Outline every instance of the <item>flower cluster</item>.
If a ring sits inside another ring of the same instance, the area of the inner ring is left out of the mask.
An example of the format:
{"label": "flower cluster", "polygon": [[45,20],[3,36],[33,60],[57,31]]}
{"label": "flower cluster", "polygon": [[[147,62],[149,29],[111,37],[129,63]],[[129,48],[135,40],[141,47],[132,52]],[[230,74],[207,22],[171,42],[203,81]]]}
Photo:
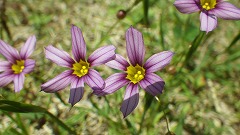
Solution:
{"label": "flower cluster", "polygon": [[[123,103],[121,109],[124,117],[130,114],[137,106],[139,98],[139,91],[138,84],[147,92],[154,96],[163,92],[165,82],[159,76],[153,73],[161,69],[165,66],[170,63],[173,55],[172,51],[166,51],[156,54],[151,57],[144,63],[145,49],[142,34],[132,27],[130,27],[126,33],[126,45],[129,62],[120,55],[115,53],[115,47],[111,45],[101,47],[96,50],[86,59],[86,45],[81,30],[76,26],[72,25],[71,31],[72,43],[72,50],[73,58],[66,52],[56,48],[51,45],[45,47],[45,52],[46,58],[60,66],[68,68],[68,69],[47,82],[41,85],[41,91],[49,93],[56,92],[65,88],[70,84],[71,84],[69,103],[73,106],[82,99],[84,92],[84,82],[92,88],[94,94],[101,96],[113,93],[125,85],[127,85]],[[35,48],[36,40],[35,36],[31,36],[27,41],[21,50],[19,55],[17,50],[8,45],[4,42],[0,40],[0,53],[9,61],[0,61],[0,71],[5,71],[0,76],[0,87],[5,86],[13,80],[15,87],[15,93],[23,89],[24,75],[30,73],[34,69],[35,61],[28,58]],[[97,70],[92,68],[104,64],[110,67],[124,71],[124,73],[116,73],[112,75],[104,81]]]}
{"label": "flower cluster", "polygon": [[[126,49],[129,62],[120,55],[115,53],[116,48],[112,45],[100,47],[87,57],[86,56],[86,44],[81,30],[76,26],[72,25],[71,29],[72,47],[72,52],[73,58],[65,51],[58,49],[51,45],[45,47],[45,52],[46,58],[60,66],[68,68],[68,69],[47,82],[41,85],[41,91],[48,93],[56,92],[65,88],[71,84],[69,102],[73,106],[82,99],[84,92],[84,83],[91,87],[95,95],[100,96],[111,94],[123,87],[126,86],[126,88],[123,102],[120,109],[125,119],[137,106],[139,101],[139,86],[144,90],[153,96],[163,93],[165,83],[161,77],[154,73],[162,69],[169,64],[174,54],[172,51],[164,51],[153,55],[144,62],[145,54],[145,48],[142,34],[131,26],[126,33]],[[25,76],[33,71],[36,62],[28,57],[33,53],[36,43],[36,37],[31,35],[19,52],[17,50],[0,39],[0,53],[8,60],[4,61],[0,61],[0,87],[3,87],[13,81],[15,92],[19,92],[23,88]],[[201,27],[199,28],[203,31],[209,32],[216,28],[217,24],[217,17],[225,19],[240,20],[240,9],[231,4],[222,0],[176,0],[174,4],[179,11],[183,13],[187,13],[200,12]],[[112,68],[123,71],[124,72],[114,74],[110,76],[104,81],[99,72],[94,69],[94,67],[104,64]]]}

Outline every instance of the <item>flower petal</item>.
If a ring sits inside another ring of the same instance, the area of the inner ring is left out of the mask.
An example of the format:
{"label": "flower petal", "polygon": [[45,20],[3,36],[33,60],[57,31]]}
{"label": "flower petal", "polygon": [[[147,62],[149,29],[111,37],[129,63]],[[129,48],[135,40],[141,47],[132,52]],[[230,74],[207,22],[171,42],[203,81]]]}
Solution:
{"label": "flower petal", "polygon": [[8,70],[0,74],[0,87],[4,87],[5,86],[11,82],[13,81],[14,77],[15,76],[11,70]]}
{"label": "flower petal", "polygon": [[51,45],[50,45],[46,47],[45,46],[45,50],[46,58],[61,66],[66,67],[67,67],[71,68],[73,63],[74,63],[74,61],[67,52],[66,52],[62,50],[60,50],[56,48]]}
{"label": "flower petal", "polygon": [[155,72],[163,68],[170,63],[171,60],[173,55],[174,55],[174,53],[170,51],[165,51],[158,53],[151,56],[146,62],[144,66],[144,67],[147,71],[145,72],[152,73],[150,72]]}
{"label": "flower petal", "polygon": [[92,66],[96,66],[107,63],[108,62],[114,59],[115,59],[116,55],[115,57],[115,50],[116,48],[112,45],[108,45],[110,46],[105,46],[101,47],[96,50],[89,56],[88,61],[91,65]]}
{"label": "flower petal", "polygon": [[226,2],[219,2],[214,9],[212,9],[210,13],[211,13],[220,18],[230,20],[239,20],[240,18],[240,9],[236,7],[230,3]]}
{"label": "flower petal", "polygon": [[71,103],[72,107],[73,106],[82,99],[84,92],[84,85],[83,78],[74,77],[76,78],[72,81],[71,86],[70,93],[70,97],[68,102]]}
{"label": "flower petal", "polygon": [[142,88],[143,89],[149,93],[150,94],[154,96],[155,96],[162,93],[165,83],[159,76],[153,73],[149,73],[147,74],[146,74],[144,79],[139,82],[139,83]]}
{"label": "flower petal", "polygon": [[6,59],[12,63],[15,63],[17,59],[18,61],[20,58],[20,56],[17,50],[3,41],[1,39],[0,41],[0,54],[2,54]]}
{"label": "flower petal", "polygon": [[145,48],[143,38],[141,33],[132,27],[131,27],[127,30],[126,35],[126,42],[127,54],[130,62],[134,67],[137,63],[138,64],[141,66],[143,65],[143,63],[145,55]]}
{"label": "flower petal", "polygon": [[19,92],[23,87],[24,83],[24,79],[25,79],[24,73],[20,73],[20,74],[15,75],[14,80],[14,86],[15,92]]}
{"label": "flower petal", "polygon": [[11,69],[11,65],[12,65],[10,62],[6,61],[0,61],[0,72],[10,69]]}
{"label": "flower petal", "polygon": [[174,3],[174,5],[177,9],[178,10],[182,13],[188,14],[191,13],[200,11],[200,4],[199,0],[176,0]]}
{"label": "flower petal", "polygon": [[129,64],[126,60],[125,58],[118,54],[116,54],[116,58],[114,60],[110,61],[105,64],[106,65],[112,68],[120,70],[126,71],[128,66],[129,66]]}
{"label": "flower petal", "polygon": [[74,57],[77,62],[79,62],[81,60],[85,60],[86,54],[86,44],[84,40],[84,38],[82,34],[81,29],[80,29],[76,26],[72,25],[71,31],[72,41],[72,52]]}
{"label": "flower petal", "polygon": [[86,84],[87,83],[93,90],[100,90],[104,88],[105,87],[105,83],[101,76],[100,75],[97,71],[93,69],[89,69],[88,74],[84,76],[84,80]]}
{"label": "flower petal", "polygon": [[137,83],[136,85],[132,83],[131,83],[127,86],[126,90],[123,103],[122,104],[120,109],[123,114],[124,118],[128,116],[137,106],[139,101],[139,91]]}
{"label": "flower petal", "polygon": [[36,45],[36,37],[34,36],[30,36],[27,40],[23,47],[21,49],[20,53],[21,59],[25,59],[24,60],[30,56],[34,50]]}
{"label": "flower petal", "polygon": [[25,62],[25,67],[23,71],[26,75],[27,74],[33,71],[35,66],[35,61],[31,59],[26,59]]}
{"label": "flower petal", "polygon": [[203,12],[200,13],[201,29],[200,27],[201,31],[206,31],[207,33],[211,31],[216,28],[217,24],[217,17],[215,15]]}
{"label": "flower petal", "polygon": [[113,93],[118,90],[124,86],[128,83],[130,82],[126,79],[126,74],[124,73],[116,73],[110,76],[105,80],[106,84],[105,88],[103,90],[95,91],[94,90],[94,94],[96,94],[98,96],[102,96]]}
{"label": "flower petal", "polygon": [[67,70],[65,71],[49,81],[41,85],[41,90],[48,93],[52,93],[63,89],[67,87],[67,85],[69,85],[71,83],[74,76],[72,74],[73,71],[71,70]]}

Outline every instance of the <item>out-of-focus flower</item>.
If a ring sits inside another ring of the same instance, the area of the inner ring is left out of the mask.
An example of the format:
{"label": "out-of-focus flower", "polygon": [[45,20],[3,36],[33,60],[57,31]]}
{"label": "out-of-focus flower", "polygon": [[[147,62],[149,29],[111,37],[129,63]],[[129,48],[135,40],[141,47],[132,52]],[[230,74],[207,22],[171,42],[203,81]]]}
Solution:
{"label": "out-of-focus flower", "polygon": [[117,54],[115,60],[111,61],[105,64],[112,68],[124,71],[123,73],[116,73],[112,75],[106,79],[106,86],[103,90],[94,92],[96,95],[101,96],[105,95],[110,94],[118,90],[123,86],[127,85],[123,102],[120,109],[123,114],[124,118],[127,116],[136,108],[139,101],[139,88],[138,83],[140,87],[152,95],[155,96],[158,94],[162,93],[165,83],[162,78],[152,72],[155,72],[163,68],[170,63],[170,62],[174,53],[170,51],[166,51],[155,54],[148,59],[144,64],[145,49],[143,40],[142,35],[139,31],[136,30],[131,26],[126,33],[126,43],[127,53],[130,63],[127,62],[121,55]]}
{"label": "out-of-focus flower", "polygon": [[178,10],[182,13],[186,13],[187,14],[200,11],[200,17],[201,25],[200,29],[203,31],[209,32],[216,28],[217,24],[217,17],[228,20],[239,20],[240,18],[240,9],[236,7],[228,2],[226,2],[223,0],[176,0],[174,4]]}
{"label": "out-of-focus flower", "polygon": [[92,53],[86,61],[86,45],[81,31],[78,27],[73,25],[71,29],[72,43],[72,51],[74,58],[73,60],[68,53],[62,50],[56,48],[51,45],[45,47],[46,58],[52,61],[60,66],[70,68],[57,76],[49,81],[41,85],[41,90],[48,93],[52,93],[66,88],[70,83],[71,85],[69,102],[72,106],[79,102],[83,96],[84,90],[84,82],[88,84],[93,90],[104,89],[105,83],[98,72],[91,68],[103,64],[115,58],[115,48],[113,45],[105,46],[99,48]]}
{"label": "out-of-focus flower", "polygon": [[0,40],[0,54],[1,54],[8,60],[6,61],[0,61],[0,72],[4,72],[0,74],[0,87],[3,87],[13,81],[14,82],[14,86],[15,92],[19,92],[22,89],[24,84],[25,74],[27,74],[33,71],[35,65],[35,61],[34,60],[27,58],[31,55],[35,48],[36,44],[36,37],[34,36],[32,36],[28,38],[28,39],[22,48],[21,47],[20,54],[17,50],[6,43],[4,41]]}

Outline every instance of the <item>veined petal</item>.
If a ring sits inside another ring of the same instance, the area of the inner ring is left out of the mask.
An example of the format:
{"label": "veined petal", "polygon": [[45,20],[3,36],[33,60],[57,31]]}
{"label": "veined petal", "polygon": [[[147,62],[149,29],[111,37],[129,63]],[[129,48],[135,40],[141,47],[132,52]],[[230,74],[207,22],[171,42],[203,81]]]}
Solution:
{"label": "veined petal", "polygon": [[142,88],[143,89],[149,93],[150,94],[154,96],[155,96],[162,93],[165,83],[159,76],[153,73],[149,73],[147,74],[146,74],[144,79],[139,82],[139,83]]}
{"label": "veined petal", "polygon": [[116,58],[114,60],[110,61],[105,64],[106,65],[112,68],[120,70],[126,71],[127,67],[129,66],[129,64],[126,60],[125,58],[118,54],[116,54]]}
{"label": "veined petal", "polygon": [[165,51],[158,53],[151,56],[146,62],[144,66],[144,68],[148,71],[146,71],[147,73],[154,72],[155,72],[163,68],[170,63],[171,60],[173,55],[174,55],[174,53],[170,51]]}
{"label": "veined petal", "polygon": [[138,64],[141,66],[143,65],[143,63],[145,55],[145,48],[143,38],[141,32],[138,31],[132,27],[131,27],[127,30],[126,35],[126,42],[127,54],[130,62],[134,67],[137,63]]}
{"label": "veined petal", "polygon": [[49,81],[41,85],[41,90],[48,93],[52,93],[63,89],[67,87],[67,85],[69,85],[71,83],[74,76],[72,74],[73,71],[71,70],[67,70],[65,71]]}
{"label": "veined petal", "polygon": [[11,65],[12,65],[10,62],[6,61],[0,61],[0,72],[10,69],[11,69]]}
{"label": "veined petal", "polygon": [[25,59],[24,60],[30,56],[34,50],[36,45],[36,37],[34,36],[30,36],[27,40],[23,47],[21,49],[20,53],[21,59]]}
{"label": "veined petal", "polygon": [[86,84],[87,83],[93,90],[101,90],[105,87],[105,83],[101,76],[100,75],[97,71],[93,69],[89,69],[88,74],[84,76],[84,80]]}
{"label": "veined petal", "polygon": [[72,83],[71,82],[70,97],[68,102],[71,103],[72,107],[73,106],[82,99],[84,92],[84,83],[83,78],[75,77]]}
{"label": "veined petal", "polygon": [[20,56],[17,50],[6,43],[4,41],[0,40],[0,54],[2,54],[6,59],[12,63],[15,63],[17,59],[18,61],[20,58]]}
{"label": "veined petal", "polygon": [[126,79],[126,73],[116,73],[110,76],[105,80],[106,84],[105,88],[103,90],[95,91],[94,90],[94,94],[96,94],[98,96],[102,96],[113,93],[118,90],[124,86],[128,83],[130,82]]}
{"label": "veined petal", "polygon": [[25,59],[25,67],[23,71],[23,73],[27,74],[33,71],[35,66],[35,61],[31,59],[27,59],[26,61]]}
{"label": "veined petal", "polygon": [[123,114],[124,118],[128,116],[137,106],[139,101],[139,91],[137,83],[135,86],[133,83],[131,83],[127,86],[126,90],[123,103],[122,104],[120,109]]}
{"label": "veined petal", "polygon": [[66,67],[72,68],[72,63],[73,65],[74,61],[67,52],[66,52],[62,50],[60,50],[56,48],[51,45],[50,45],[46,47],[45,46],[45,50],[46,58],[61,66]]}
{"label": "veined petal", "polygon": [[15,75],[14,80],[14,86],[15,92],[19,92],[23,87],[24,83],[24,79],[25,79],[24,73],[20,73],[20,74]]}
{"label": "veined petal", "polygon": [[213,9],[208,13],[211,13],[215,15],[215,16],[223,19],[232,20],[240,20],[240,9],[236,7],[232,4],[227,2],[219,2],[214,9]]}
{"label": "veined petal", "polygon": [[83,35],[82,36],[81,28],[80,30],[77,26],[73,25],[72,26],[71,30],[72,42],[72,52],[74,57],[77,62],[79,62],[81,60],[85,60],[86,54],[86,46]]}
{"label": "veined petal", "polygon": [[174,4],[177,9],[178,10],[182,13],[188,14],[191,13],[200,11],[200,4],[199,0],[176,0],[174,3]]}
{"label": "veined petal", "polygon": [[89,56],[88,61],[91,65],[92,66],[96,66],[107,63],[108,62],[114,59],[115,59],[116,55],[115,57],[115,50],[116,48],[112,45],[108,45],[110,46],[105,46],[101,47],[96,50]]}
{"label": "veined petal", "polygon": [[207,33],[211,31],[216,28],[217,24],[217,17],[215,15],[203,12],[200,13],[201,29],[200,27],[201,31],[206,31]]}
{"label": "veined petal", "polygon": [[5,86],[11,82],[13,81],[14,77],[15,76],[11,70],[8,70],[0,74],[0,87],[4,87]]}

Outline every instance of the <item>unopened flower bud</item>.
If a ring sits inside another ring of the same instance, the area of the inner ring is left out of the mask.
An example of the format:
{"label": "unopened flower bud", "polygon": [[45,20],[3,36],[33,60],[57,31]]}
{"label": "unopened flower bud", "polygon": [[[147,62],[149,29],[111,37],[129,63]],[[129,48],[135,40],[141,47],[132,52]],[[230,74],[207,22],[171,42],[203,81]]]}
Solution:
{"label": "unopened flower bud", "polygon": [[119,10],[117,14],[117,18],[120,19],[124,19],[126,15],[127,14],[125,10]]}

